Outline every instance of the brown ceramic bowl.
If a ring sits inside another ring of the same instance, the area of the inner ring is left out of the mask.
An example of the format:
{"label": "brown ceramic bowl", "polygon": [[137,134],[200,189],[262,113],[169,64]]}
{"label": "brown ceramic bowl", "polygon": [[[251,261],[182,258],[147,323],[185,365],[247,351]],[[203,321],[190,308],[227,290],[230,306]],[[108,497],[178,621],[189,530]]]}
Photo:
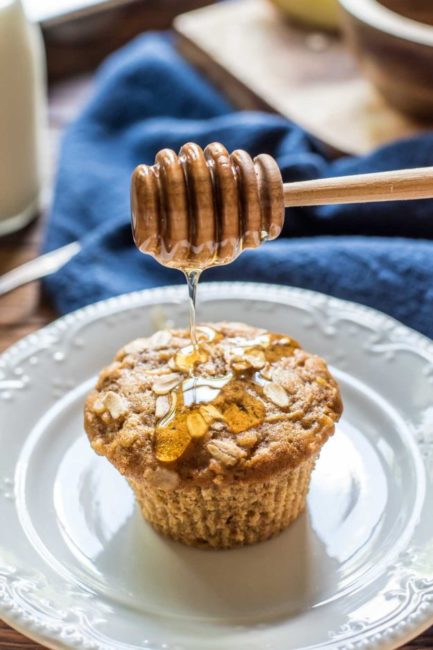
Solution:
{"label": "brown ceramic bowl", "polygon": [[433,118],[433,0],[339,0],[343,10],[343,27],[355,51],[364,73],[388,101],[392,105],[402,111],[421,118]]}

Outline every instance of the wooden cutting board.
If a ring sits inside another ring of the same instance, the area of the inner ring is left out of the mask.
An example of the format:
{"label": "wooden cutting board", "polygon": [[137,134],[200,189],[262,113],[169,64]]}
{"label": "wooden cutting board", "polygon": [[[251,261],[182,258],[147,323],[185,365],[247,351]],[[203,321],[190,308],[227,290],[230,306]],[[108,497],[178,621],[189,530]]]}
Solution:
{"label": "wooden cutting board", "polygon": [[340,37],[305,30],[292,24],[267,0],[232,0],[180,15],[174,21],[179,51],[220,88],[238,108],[266,110],[280,114],[296,122],[337,153],[358,154],[368,152],[377,146],[424,130],[430,126],[400,114],[389,106],[360,74],[353,57]]}

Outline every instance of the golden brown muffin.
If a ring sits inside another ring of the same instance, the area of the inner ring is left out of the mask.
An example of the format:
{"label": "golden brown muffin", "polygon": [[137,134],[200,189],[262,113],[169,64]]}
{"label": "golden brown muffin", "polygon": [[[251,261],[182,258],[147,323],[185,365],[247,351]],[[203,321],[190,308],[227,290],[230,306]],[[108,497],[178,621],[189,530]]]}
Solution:
{"label": "golden brown muffin", "polygon": [[223,322],[198,327],[200,343],[199,354],[193,354],[188,330],[163,330],[148,338],[135,340],[119,351],[113,363],[101,372],[95,389],[88,397],[85,408],[85,427],[94,450],[107,458],[130,482],[145,517],[159,532],[189,545],[222,548],[262,541],[281,531],[304,510],[311,473],[322,446],[333,432],[342,410],[338,387],[322,359],[306,352],[291,338],[241,324]]}

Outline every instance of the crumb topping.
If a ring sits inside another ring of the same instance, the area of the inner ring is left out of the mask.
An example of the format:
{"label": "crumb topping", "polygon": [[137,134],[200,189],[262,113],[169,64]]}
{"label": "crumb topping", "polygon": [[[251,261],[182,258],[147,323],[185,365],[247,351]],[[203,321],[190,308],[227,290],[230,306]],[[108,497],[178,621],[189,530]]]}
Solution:
{"label": "crumb topping", "polygon": [[224,323],[200,325],[200,346],[198,351],[191,347],[188,330],[162,330],[149,337],[132,341],[118,352],[113,363],[101,372],[95,389],[88,397],[85,409],[85,427],[95,451],[107,457],[122,473],[131,478],[145,478],[164,489],[174,489],[182,481],[199,485],[231,482],[239,479],[262,480],[274,472],[295,466],[316,454],[333,431],[342,409],[338,387],[322,358],[305,352],[292,338],[238,323]]}

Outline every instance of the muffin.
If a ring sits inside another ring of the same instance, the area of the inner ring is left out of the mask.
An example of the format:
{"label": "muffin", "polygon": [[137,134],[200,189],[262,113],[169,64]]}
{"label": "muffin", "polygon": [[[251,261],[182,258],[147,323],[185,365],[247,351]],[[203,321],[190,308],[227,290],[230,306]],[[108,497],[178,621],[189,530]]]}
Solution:
{"label": "muffin", "polygon": [[103,370],[85,405],[85,427],[94,450],[105,457],[127,478],[145,518],[159,533],[189,545],[222,549],[266,540],[286,528],[305,508],[311,474],[322,446],[331,435],[342,411],[339,389],[322,358],[305,352],[291,337],[237,323],[221,323],[198,326],[199,348],[191,347],[188,330],[162,330],[149,337],[133,341],[118,352],[113,363]]}

